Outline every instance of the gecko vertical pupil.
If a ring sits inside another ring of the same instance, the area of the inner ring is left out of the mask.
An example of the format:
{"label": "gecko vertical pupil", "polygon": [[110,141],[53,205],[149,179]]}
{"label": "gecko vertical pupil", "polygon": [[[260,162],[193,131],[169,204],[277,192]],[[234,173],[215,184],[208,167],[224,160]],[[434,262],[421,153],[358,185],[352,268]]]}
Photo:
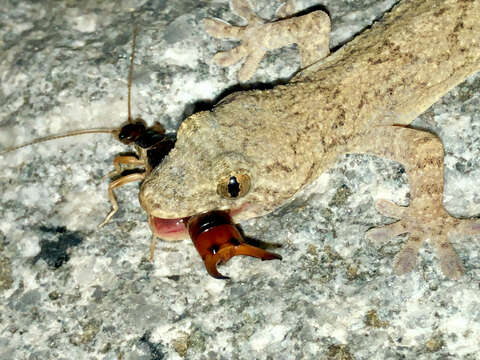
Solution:
{"label": "gecko vertical pupil", "polygon": [[249,192],[251,184],[250,176],[243,170],[227,174],[219,179],[217,186],[217,193],[223,197],[227,199],[236,199],[240,198],[244,196]]}
{"label": "gecko vertical pupil", "polygon": [[230,196],[234,198],[238,196],[240,192],[240,185],[237,180],[235,176],[231,176],[228,183],[228,191],[230,195]]}

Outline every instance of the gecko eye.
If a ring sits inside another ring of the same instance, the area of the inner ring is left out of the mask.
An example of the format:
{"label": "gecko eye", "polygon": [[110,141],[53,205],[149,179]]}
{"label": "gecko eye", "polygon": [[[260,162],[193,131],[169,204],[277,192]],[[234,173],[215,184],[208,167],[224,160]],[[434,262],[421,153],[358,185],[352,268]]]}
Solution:
{"label": "gecko eye", "polygon": [[247,174],[243,173],[234,173],[226,176],[221,179],[218,184],[217,189],[218,194],[225,198],[232,199],[238,198],[242,197],[247,194],[250,188],[251,184],[250,178]]}

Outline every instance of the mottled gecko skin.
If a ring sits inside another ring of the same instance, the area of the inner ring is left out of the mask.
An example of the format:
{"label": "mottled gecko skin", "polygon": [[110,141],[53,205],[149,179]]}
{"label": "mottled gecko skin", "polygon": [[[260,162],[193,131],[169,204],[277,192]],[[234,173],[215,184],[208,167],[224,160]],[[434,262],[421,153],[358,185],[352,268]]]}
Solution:
{"label": "mottled gecko skin", "polygon": [[[215,209],[229,209],[237,222],[266,214],[292,199],[297,192],[316,178],[343,154],[349,152],[366,152],[400,161],[406,168],[411,188],[410,207],[400,207],[382,200],[377,202],[377,209],[384,214],[401,220],[391,225],[369,231],[368,236],[374,239],[386,239],[402,233],[410,233],[409,240],[395,261],[396,273],[405,273],[413,268],[417,251],[424,239],[430,238],[437,246],[443,272],[450,278],[458,278],[462,273],[461,263],[447,239],[452,232],[480,233],[480,223],[473,220],[461,220],[451,217],[442,206],[443,180],[443,149],[440,141],[435,135],[395,125],[407,125],[450,89],[480,68],[480,2],[463,0],[407,0],[402,2],[380,21],[332,55],[302,71],[288,84],[264,91],[246,91],[230,95],[212,110],[195,114],[186,119],[179,128],[176,146],[166,159],[143,183],[140,192],[140,203],[151,217],[172,219],[184,217]],[[235,199],[223,199],[217,192],[217,184],[222,178],[238,172],[249,174],[252,188],[245,196]]]}

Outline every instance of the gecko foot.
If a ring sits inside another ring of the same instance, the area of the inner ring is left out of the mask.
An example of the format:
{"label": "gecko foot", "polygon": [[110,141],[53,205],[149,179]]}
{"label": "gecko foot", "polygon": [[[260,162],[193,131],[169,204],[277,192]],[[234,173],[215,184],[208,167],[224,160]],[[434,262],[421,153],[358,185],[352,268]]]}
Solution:
{"label": "gecko foot", "polygon": [[399,206],[385,200],[379,200],[376,204],[377,211],[386,216],[399,219],[397,222],[369,230],[366,235],[370,240],[385,241],[402,234],[409,234],[407,241],[394,260],[394,269],[396,274],[401,275],[409,272],[414,268],[418,251],[424,240],[429,239],[435,244],[442,271],[449,279],[459,279],[463,274],[463,267],[460,259],[448,239],[456,234],[461,234],[473,235],[480,234],[480,221],[471,219],[458,219],[451,216],[440,206],[428,206],[422,201],[415,201],[408,207]]}
{"label": "gecko foot", "polygon": [[[238,79],[242,82],[249,80],[255,72],[267,51],[279,48],[294,43],[298,45],[302,59],[302,66],[308,65],[328,55],[329,51],[330,20],[327,14],[321,11],[316,11],[303,16],[295,17],[273,22],[269,22],[257,16],[247,0],[231,0],[232,11],[249,22],[247,26],[234,26],[217,19],[208,18],[203,20],[205,31],[213,37],[222,39],[227,38],[241,41],[240,45],[228,51],[218,52],[213,58],[213,62],[224,67],[232,65],[246,59],[238,75]],[[289,0],[279,11],[278,16],[290,16],[295,7],[292,0]],[[312,37],[312,32],[317,35]]]}

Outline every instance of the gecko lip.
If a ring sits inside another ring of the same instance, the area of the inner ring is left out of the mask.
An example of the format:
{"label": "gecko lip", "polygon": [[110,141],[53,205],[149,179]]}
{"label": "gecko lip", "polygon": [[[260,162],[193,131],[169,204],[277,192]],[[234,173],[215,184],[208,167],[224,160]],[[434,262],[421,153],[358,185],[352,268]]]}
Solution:
{"label": "gecko lip", "polygon": [[[186,224],[190,217],[178,218],[162,218],[151,215],[149,217],[149,224],[152,231],[156,236],[164,240],[170,241],[181,240],[189,238],[188,229],[187,231]],[[229,210],[230,215],[233,218],[245,209],[245,205],[237,209]]]}
{"label": "gecko lip", "polygon": [[185,224],[187,218],[181,218],[167,219],[155,217],[151,215],[149,217],[149,222],[152,232],[158,237],[165,240],[180,240],[188,238],[188,233]]}

